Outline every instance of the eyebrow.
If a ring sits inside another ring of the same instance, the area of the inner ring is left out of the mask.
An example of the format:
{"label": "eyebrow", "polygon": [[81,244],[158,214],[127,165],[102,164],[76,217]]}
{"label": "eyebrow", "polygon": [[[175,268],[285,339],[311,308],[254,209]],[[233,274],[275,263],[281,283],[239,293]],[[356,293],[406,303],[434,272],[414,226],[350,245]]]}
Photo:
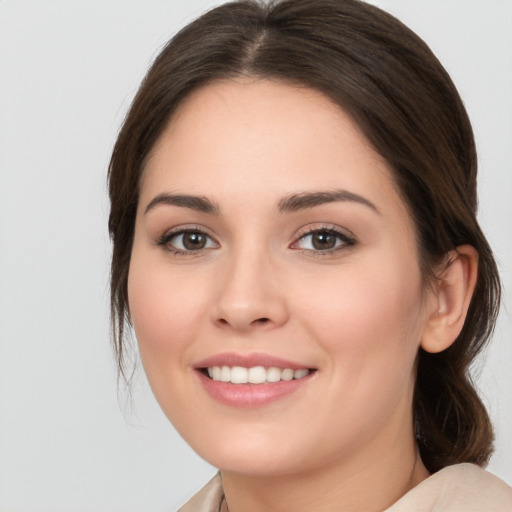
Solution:
{"label": "eyebrow", "polygon": [[366,206],[380,214],[380,212],[376,205],[361,195],[341,189],[338,190],[328,191],[308,192],[293,194],[282,199],[278,204],[278,210],[283,213],[309,209],[324,204],[335,202],[354,202]]}
{"label": "eyebrow", "polygon": [[172,194],[162,193],[153,198],[146,208],[144,214],[148,213],[152,209],[159,205],[170,205],[187,208],[208,214],[219,215],[219,207],[209,199],[203,196],[199,196],[182,194]]}
{"label": "eyebrow", "polygon": [[[309,209],[317,206],[334,202],[354,202],[366,206],[380,214],[376,205],[361,195],[344,190],[334,190],[332,191],[305,192],[290,195],[280,200],[278,204],[278,211],[282,213],[286,213]],[[199,196],[183,194],[174,194],[162,193],[153,198],[147,206],[145,210],[145,214],[152,209],[159,205],[170,205],[187,208],[207,214],[219,215],[220,207],[205,196]]]}

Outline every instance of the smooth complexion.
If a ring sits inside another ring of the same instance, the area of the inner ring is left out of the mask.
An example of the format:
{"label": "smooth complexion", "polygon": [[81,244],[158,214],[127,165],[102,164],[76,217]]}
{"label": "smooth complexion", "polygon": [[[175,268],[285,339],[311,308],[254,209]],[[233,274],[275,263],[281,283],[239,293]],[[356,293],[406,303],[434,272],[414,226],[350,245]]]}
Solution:
{"label": "smooth complexion", "polygon": [[[429,475],[417,454],[413,431],[412,408],[416,355],[421,344],[435,352],[452,342],[431,327],[449,310],[459,324],[475,281],[470,258],[461,258],[454,272],[465,282],[455,294],[424,293],[413,221],[395,187],[390,170],[347,114],[320,93],[269,80],[221,81],[196,91],[180,106],[154,148],[143,173],[129,276],[130,311],[147,377],[164,412],[190,445],[205,459],[221,469],[229,512],[332,510],[382,510]],[[276,383],[238,384],[215,382],[206,376],[205,366],[260,366],[311,370],[305,378]]]}

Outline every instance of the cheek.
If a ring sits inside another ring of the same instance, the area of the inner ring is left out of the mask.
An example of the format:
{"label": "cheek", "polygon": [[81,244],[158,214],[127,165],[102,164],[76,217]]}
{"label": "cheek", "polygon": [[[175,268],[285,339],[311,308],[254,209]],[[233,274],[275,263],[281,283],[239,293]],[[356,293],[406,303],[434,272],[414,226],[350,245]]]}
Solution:
{"label": "cheek", "polygon": [[337,277],[331,276],[322,284],[318,280],[309,287],[310,291],[303,301],[304,307],[302,313],[306,327],[327,353],[331,354],[333,364],[342,365],[347,369],[342,374],[350,375],[352,379],[357,378],[358,372],[365,376],[372,375],[410,372],[418,349],[423,325],[422,320],[421,282],[419,272],[415,265],[401,265],[387,265],[385,273],[379,265],[362,265],[352,265],[349,272],[341,268]]}
{"label": "cheek", "polygon": [[[170,273],[167,265],[160,265],[150,260],[144,252],[141,257],[135,250],[131,260],[128,282],[128,293],[131,317],[135,332],[142,364],[149,383],[158,402],[172,423],[181,424],[190,412],[186,413],[192,403],[198,399],[191,395],[190,384],[187,380],[189,373],[190,349],[197,334],[198,316],[204,315],[204,306],[201,302],[202,293],[198,295],[194,280],[178,277]],[[194,431],[193,424],[186,424],[185,431]]]}
{"label": "cheek", "polygon": [[[404,420],[403,414],[409,414],[414,386],[414,368],[422,326],[421,285],[418,273],[388,269],[386,273],[378,272],[373,273],[366,265],[360,274],[354,266],[349,275],[327,281],[324,286],[316,287],[317,293],[309,293],[303,313],[303,325],[326,354],[327,374],[332,393],[326,395],[323,418],[332,419],[332,411],[339,410],[342,403],[343,410],[350,413],[344,428],[353,432],[353,439],[369,439],[376,429],[383,428],[387,421]],[[325,422],[325,431],[330,432],[335,440],[339,424],[329,426],[330,420]]]}
{"label": "cheek", "polygon": [[152,372],[160,370],[165,373],[164,366],[178,364],[183,366],[184,350],[194,330],[198,315],[204,314],[204,306],[193,279],[187,279],[186,286],[182,286],[183,278],[172,273],[163,265],[143,252],[139,254],[135,248],[131,260],[128,281],[128,294],[131,318],[135,330],[143,364],[148,374],[148,378],[152,379]]}

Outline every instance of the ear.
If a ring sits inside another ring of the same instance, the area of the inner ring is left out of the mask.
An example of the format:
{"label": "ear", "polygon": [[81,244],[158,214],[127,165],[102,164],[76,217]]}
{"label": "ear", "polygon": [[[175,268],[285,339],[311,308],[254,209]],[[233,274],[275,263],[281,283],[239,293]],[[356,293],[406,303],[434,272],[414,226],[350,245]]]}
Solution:
{"label": "ear", "polygon": [[461,245],[446,255],[445,263],[446,267],[442,269],[435,286],[430,308],[430,315],[427,320],[421,341],[421,346],[426,352],[435,353],[443,351],[453,343],[462,330],[477,281],[478,265],[478,254],[475,248],[469,245]]}

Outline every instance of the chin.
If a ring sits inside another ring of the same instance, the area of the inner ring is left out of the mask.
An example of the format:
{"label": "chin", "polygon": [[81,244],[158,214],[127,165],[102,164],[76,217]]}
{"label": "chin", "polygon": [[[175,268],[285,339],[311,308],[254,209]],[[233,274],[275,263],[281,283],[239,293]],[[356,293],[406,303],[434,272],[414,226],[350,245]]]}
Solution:
{"label": "chin", "polygon": [[274,452],[268,451],[265,453],[255,453],[248,451],[243,452],[239,449],[237,453],[230,452],[230,448],[228,447],[227,452],[221,453],[207,454],[211,457],[204,457],[206,461],[223,471],[247,476],[262,477],[269,477],[280,476],[293,473],[298,473],[297,468],[302,466],[301,462],[290,456],[280,457],[276,457]]}
{"label": "chin", "polygon": [[289,429],[287,435],[283,437],[277,429],[253,425],[239,426],[224,429],[216,435],[215,429],[209,429],[208,435],[196,435],[188,429],[184,429],[185,439],[199,456],[212,465],[224,471],[240,474],[258,476],[267,476],[280,475],[295,472],[306,463],[302,456],[304,444],[300,439],[290,440]]}

